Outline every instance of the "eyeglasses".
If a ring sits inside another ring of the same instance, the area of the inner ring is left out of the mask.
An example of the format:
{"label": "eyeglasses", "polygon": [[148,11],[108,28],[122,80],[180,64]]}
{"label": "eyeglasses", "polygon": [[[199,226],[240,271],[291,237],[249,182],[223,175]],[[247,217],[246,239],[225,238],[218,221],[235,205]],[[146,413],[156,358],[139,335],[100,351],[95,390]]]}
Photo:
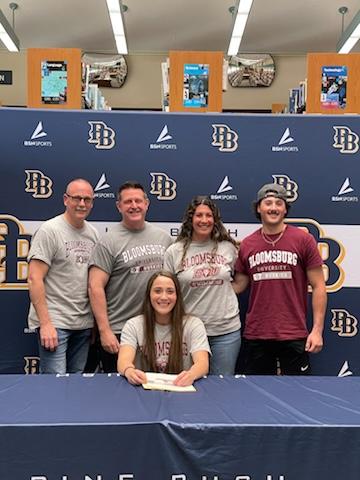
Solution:
{"label": "eyeglasses", "polygon": [[91,205],[93,202],[93,197],[89,197],[75,196],[69,194],[65,192],[65,195],[70,198],[75,202],[80,204],[82,200],[83,202],[84,200],[85,205]]}

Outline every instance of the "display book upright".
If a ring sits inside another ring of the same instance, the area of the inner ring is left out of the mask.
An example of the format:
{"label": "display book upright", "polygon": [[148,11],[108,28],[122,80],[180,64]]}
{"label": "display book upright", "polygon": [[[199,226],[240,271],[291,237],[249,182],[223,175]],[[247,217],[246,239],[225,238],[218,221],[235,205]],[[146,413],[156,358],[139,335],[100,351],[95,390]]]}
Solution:
{"label": "display book upright", "polygon": [[302,113],[305,111],[307,92],[307,79],[300,82],[298,87],[289,89],[289,97],[288,112],[293,114],[296,113]]}
{"label": "display book upright", "polygon": [[[167,57],[166,61],[161,63],[161,103],[163,111],[169,112],[169,106],[170,84],[169,77],[170,61]],[[223,61],[222,78],[222,91],[226,92],[228,88],[228,74],[227,76],[229,64],[228,60],[224,59]]]}
{"label": "display book upright", "polygon": [[161,76],[162,80],[161,85],[161,94],[162,110],[168,112],[169,110],[169,95],[170,91],[169,84],[169,58],[167,58],[166,61],[161,63]]}

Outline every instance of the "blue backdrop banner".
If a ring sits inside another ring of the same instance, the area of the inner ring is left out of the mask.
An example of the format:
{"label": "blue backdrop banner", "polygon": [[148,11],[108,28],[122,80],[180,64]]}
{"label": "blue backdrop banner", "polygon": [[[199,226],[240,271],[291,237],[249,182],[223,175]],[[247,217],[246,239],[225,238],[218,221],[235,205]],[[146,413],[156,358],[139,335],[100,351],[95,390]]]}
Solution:
{"label": "blue backdrop banner", "polygon": [[223,220],[234,237],[240,240],[258,227],[251,205],[261,184],[275,182],[286,187],[292,206],[288,221],[314,234],[324,261],[329,303],[326,316],[325,347],[322,353],[313,357],[313,373],[324,375],[359,375],[360,352],[358,334],[360,273],[358,240],[360,236],[359,215],[360,168],[359,157],[360,119],[356,116],[322,116],[177,114],[125,112],[59,111],[16,109],[0,109],[1,133],[0,250],[0,291],[1,307],[0,372],[19,373],[36,373],[38,366],[35,335],[28,331],[26,323],[28,304],[26,257],[31,236],[42,222],[63,211],[62,196],[66,185],[73,177],[87,178],[94,187],[96,199],[90,219],[101,233],[120,218],[114,203],[118,185],[134,178],[145,186],[151,202],[148,217],[175,236],[187,204],[195,194],[208,194],[215,200],[220,208]]}

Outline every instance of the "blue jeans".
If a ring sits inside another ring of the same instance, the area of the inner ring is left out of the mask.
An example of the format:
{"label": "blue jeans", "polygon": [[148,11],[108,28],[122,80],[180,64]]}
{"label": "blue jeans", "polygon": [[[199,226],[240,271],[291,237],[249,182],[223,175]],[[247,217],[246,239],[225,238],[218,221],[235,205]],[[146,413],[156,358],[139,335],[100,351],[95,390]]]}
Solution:
{"label": "blue jeans", "polygon": [[233,375],[235,371],[235,367],[241,344],[241,339],[240,330],[227,334],[216,336],[208,336],[208,339],[212,355],[210,359],[210,374],[219,375]]}
{"label": "blue jeans", "polygon": [[86,362],[89,348],[92,329],[74,330],[61,329],[57,328],[58,338],[58,345],[55,351],[48,350],[42,347],[39,340],[40,369],[40,373],[47,374],[83,373]]}

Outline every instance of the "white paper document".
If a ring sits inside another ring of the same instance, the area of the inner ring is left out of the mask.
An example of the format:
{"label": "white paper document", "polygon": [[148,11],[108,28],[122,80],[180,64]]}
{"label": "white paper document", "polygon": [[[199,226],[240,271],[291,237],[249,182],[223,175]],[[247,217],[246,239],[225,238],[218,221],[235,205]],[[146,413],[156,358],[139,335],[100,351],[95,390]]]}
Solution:
{"label": "white paper document", "polygon": [[173,383],[177,376],[176,374],[168,374],[160,373],[146,372],[147,379],[147,383],[142,385],[144,389],[159,390],[169,391],[174,392],[192,392],[197,391],[193,385],[183,387],[174,385]]}

